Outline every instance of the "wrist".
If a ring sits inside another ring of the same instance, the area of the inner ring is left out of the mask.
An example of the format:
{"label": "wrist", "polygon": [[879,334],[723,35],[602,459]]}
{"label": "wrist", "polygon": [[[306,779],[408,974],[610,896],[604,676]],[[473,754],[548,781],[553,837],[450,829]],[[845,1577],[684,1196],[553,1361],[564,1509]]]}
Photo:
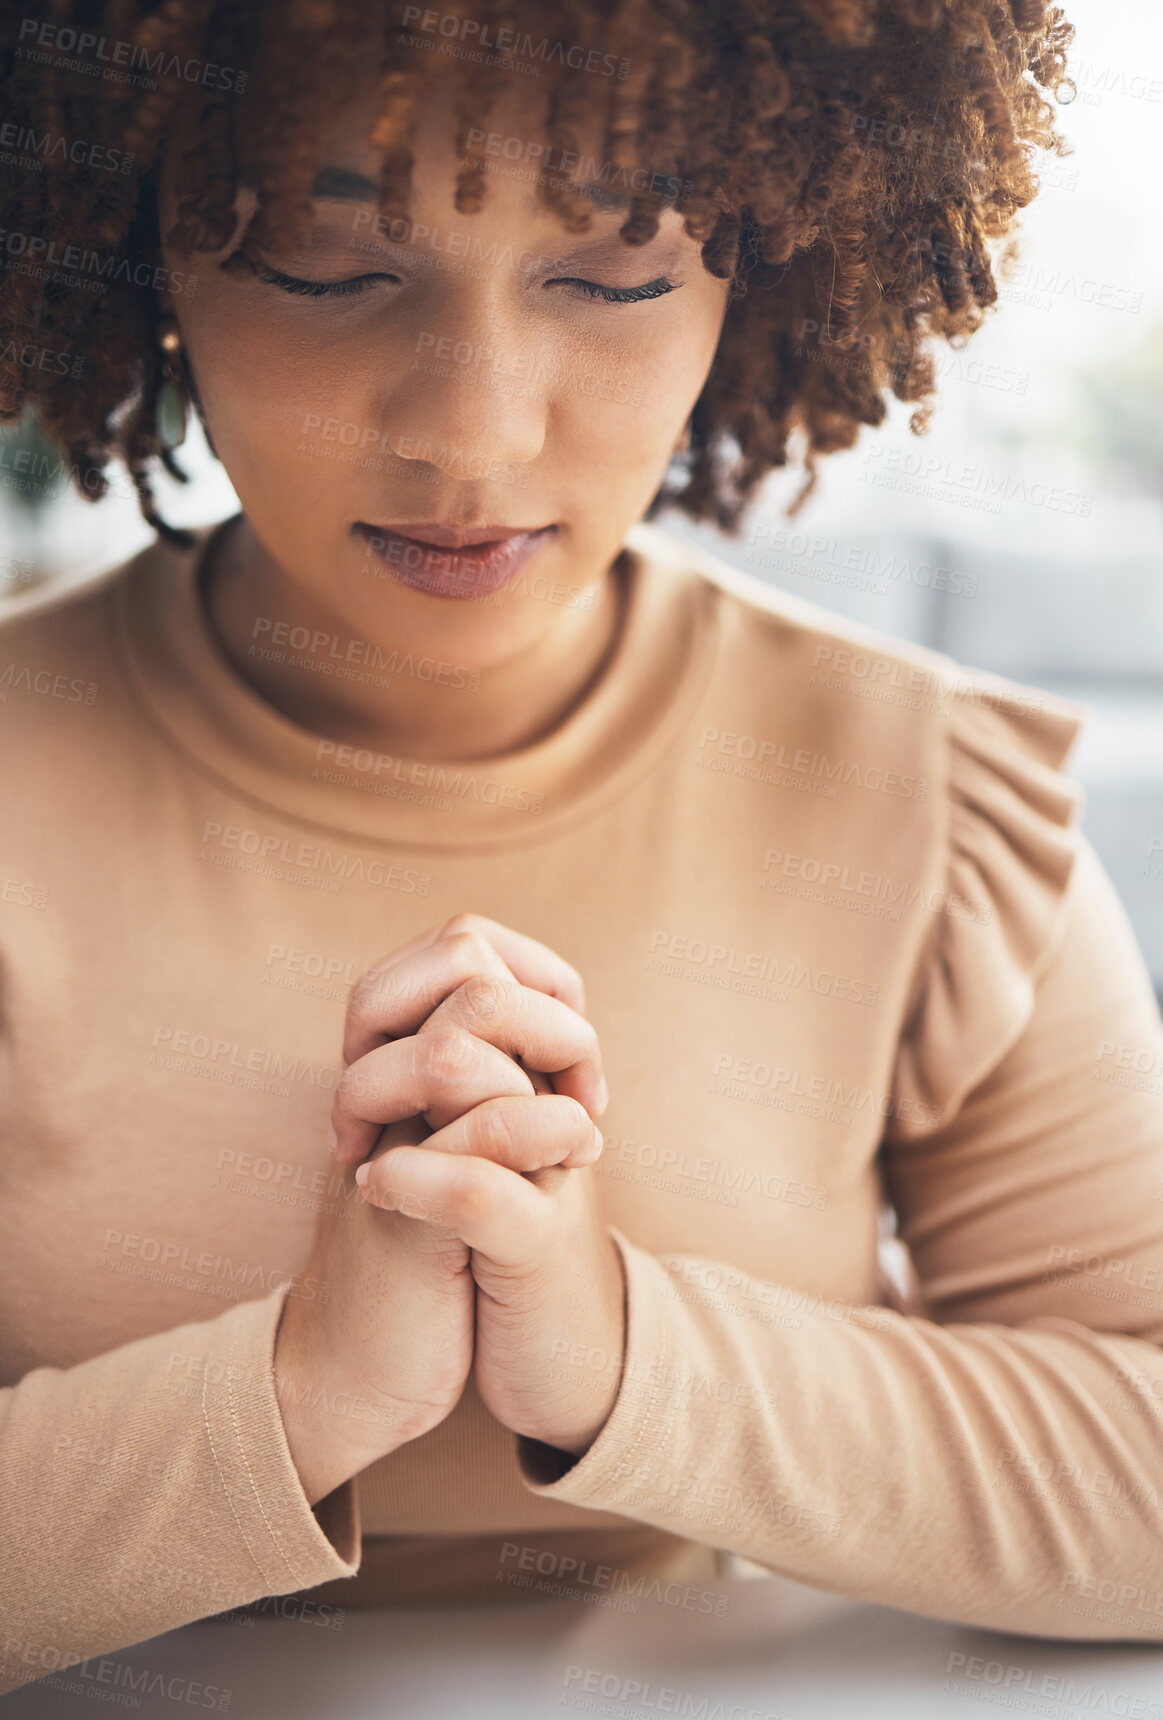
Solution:
{"label": "wrist", "polygon": [[327,1346],[320,1348],[296,1311],[294,1299],[288,1299],[277,1335],[273,1363],[274,1385],[289,1451],[309,1503],[313,1506],[322,1498],[403,1442],[397,1435],[394,1412],[351,1391],[326,1362]]}
{"label": "wrist", "polygon": [[598,1399],[591,1398],[583,1405],[577,1406],[573,1414],[558,1417],[551,1423],[542,1422],[537,1428],[519,1427],[513,1430],[576,1461],[590,1450],[608,1423],[619,1394],[620,1382],[616,1379],[613,1383],[607,1384]]}
{"label": "wrist", "polygon": [[607,1424],[612,1410],[612,1405],[600,1418],[581,1433],[566,1432],[562,1437],[552,1437],[542,1436],[542,1442],[549,1444],[576,1460],[585,1455],[592,1447]]}

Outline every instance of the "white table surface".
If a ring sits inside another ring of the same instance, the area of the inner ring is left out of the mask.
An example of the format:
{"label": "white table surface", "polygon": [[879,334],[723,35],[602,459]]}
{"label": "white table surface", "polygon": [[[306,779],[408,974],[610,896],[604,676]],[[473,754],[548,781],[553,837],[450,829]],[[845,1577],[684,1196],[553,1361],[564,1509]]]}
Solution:
{"label": "white table surface", "polygon": [[[702,1720],[931,1720],[1024,1711],[1069,1720],[1097,1714],[1156,1720],[1163,1716],[1163,1644],[1073,1644],[959,1627],[885,1608],[849,1602],[776,1577],[720,1582],[728,1603],[722,1617],[644,1600],[633,1614],[565,1598],[497,1608],[401,1612],[345,1612],[339,1626],[262,1617],[250,1623],[203,1621],[89,1663],[87,1673],[59,1675],[83,1687],[80,1693],[42,1680],[0,1699],[2,1720],[73,1720],[98,1713],[132,1713],[160,1720],[224,1711],[241,1720],[560,1720],[575,1712],[616,1720],[655,1720],[664,1713]],[[148,1695],[139,1675],[147,1669],[155,1694]],[[128,1668],[138,1682],[136,1697],[125,1677]],[[629,1692],[625,1680],[638,1680],[645,1690]]]}

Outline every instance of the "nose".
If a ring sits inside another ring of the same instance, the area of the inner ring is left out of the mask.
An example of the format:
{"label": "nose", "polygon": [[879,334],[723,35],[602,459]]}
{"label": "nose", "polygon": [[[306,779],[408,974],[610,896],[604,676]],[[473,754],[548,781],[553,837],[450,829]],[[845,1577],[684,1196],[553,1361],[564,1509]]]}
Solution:
{"label": "nose", "polygon": [[545,446],[551,384],[550,353],[517,319],[497,314],[483,317],[431,320],[416,333],[409,362],[396,381],[385,412],[388,445],[399,458],[431,464],[449,477],[479,479],[498,468],[527,464],[537,459]]}

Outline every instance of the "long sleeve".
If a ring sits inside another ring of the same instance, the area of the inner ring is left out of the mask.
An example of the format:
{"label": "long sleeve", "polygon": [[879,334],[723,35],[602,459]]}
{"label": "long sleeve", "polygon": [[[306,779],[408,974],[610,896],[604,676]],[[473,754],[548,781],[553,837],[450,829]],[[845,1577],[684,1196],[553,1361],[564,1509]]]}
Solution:
{"label": "long sleeve", "polygon": [[3,1491],[3,1556],[0,1580],[0,1690],[7,1691],[96,1654],[115,1650],[233,1606],[353,1574],[360,1559],[360,1531],[355,1484],[348,1482],[311,1510],[286,1443],[272,1369],[274,1340],[286,1293],[280,1290],[203,1322],[187,1324],[132,1342],[67,1369],[38,1367],[0,1394],[0,1469]]}
{"label": "long sleeve", "polygon": [[[896,1107],[880,1144],[885,1184],[916,1271],[919,1295],[895,1309],[818,1302],[780,1281],[777,1260],[762,1282],[718,1260],[653,1256],[612,1229],[626,1274],[628,1339],[618,1399],[597,1440],[578,1461],[524,1438],[517,1442],[523,1477],[531,1492],[632,1517],[722,1548],[811,1585],[961,1623],[1053,1638],[1128,1641],[1163,1639],[1163,1029],[1145,965],[1109,879],[1073,820],[1079,791],[1058,771],[1077,723],[1039,723],[1037,710],[1010,716],[965,702],[950,720],[946,881],[951,900],[988,905],[974,915],[939,914],[922,956],[894,1073],[895,1092],[926,1104]],[[690,1377],[727,1381],[727,1403],[673,1388]]]}

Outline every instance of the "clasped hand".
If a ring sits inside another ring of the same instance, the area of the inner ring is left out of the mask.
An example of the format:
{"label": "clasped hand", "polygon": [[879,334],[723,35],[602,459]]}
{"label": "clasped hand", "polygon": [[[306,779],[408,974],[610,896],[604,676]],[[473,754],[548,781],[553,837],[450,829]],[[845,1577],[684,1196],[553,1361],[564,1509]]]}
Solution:
{"label": "clasped hand", "polygon": [[[584,988],[578,972],[545,945],[481,916],[461,914],[407,944],[362,976],[349,1001],[343,1047],[344,1072],[336,1090],[329,1144],[339,1164],[352,1169],[364,1201],[397,1226],[422,1227],[465,1248],[476,1294],[465,1305],[473,1322],[470,1351],[474,1386],[490,1413],[511,1430],[580,1456],[605,1424],[617,1395],[625,1337],[623,1272],[616,1248],[601,1215],[591,1167],[603,1148],[593,1119],[605,1110],[608,1096],[595,1031],[584,1015]],[[569,1366],[577,1348],[598,1365]]]}

